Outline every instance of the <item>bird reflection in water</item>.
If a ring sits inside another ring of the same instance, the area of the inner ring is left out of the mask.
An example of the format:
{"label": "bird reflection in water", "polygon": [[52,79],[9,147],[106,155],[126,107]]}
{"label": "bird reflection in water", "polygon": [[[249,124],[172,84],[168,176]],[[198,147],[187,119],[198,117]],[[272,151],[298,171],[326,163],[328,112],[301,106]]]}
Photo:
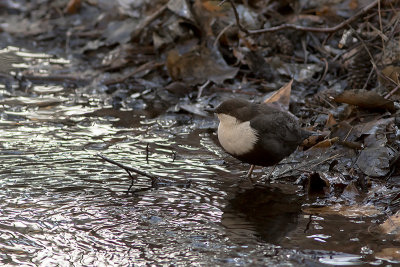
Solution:
{"label": "bird reflection in water", "polygon": [[291,193],[276,187],[258,185],[239,193],[232,198],[226,208],[222,217],[222,223],[227,229],[232,238],[238,241],[242,241],[246,243],[249,239],[249,234],[259,238],[263,241],[271,243],[278,244],[287,236],[287,234],[296,228],[301,209],[302,197],[296,194],[295,190]]}

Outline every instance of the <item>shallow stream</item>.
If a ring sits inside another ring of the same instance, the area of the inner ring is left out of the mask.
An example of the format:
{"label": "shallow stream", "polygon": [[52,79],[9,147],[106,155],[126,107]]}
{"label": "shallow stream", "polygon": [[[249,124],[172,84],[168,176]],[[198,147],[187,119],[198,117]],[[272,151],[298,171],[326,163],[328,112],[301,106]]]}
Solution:
{"label": "shallow stream", "polygon": [[[352,265],[364,264],[385,265],[387,261],[379,259],[378,254],[384,247],[391,247],[391,240],[369,229],[376,226],[377,215],[373,213],[369,216],[357,214],[347,216],[312,213],[304,212],[311,206],[301,186],[277,180],[265,185],[252,186],[248,181],[240,182],[248,167],[225,154],[217,144],[215,132],[217,123],[214,117],[205,118],[179,113],[165,113],[153,116],[130,110],[114,111],[98,94],[82,93],[78,89],[66,89],[63,83],[34,85],[24,92],[4,78],[0,87],[1,99],[0,120],[0,262],[5,265],[38,266],[142,266],[146,265],[203,266],[297,266]],[[138,176],[130,193],[126,193],[131,181],[125,171],[100,159],[99,153],[119,162],[173,181],[157,188],[150,188],[152,182],[146,177]],[[260,169],[255,172],[260,182],[267,172]],[[61,100],[49,104],[50,99]]]}

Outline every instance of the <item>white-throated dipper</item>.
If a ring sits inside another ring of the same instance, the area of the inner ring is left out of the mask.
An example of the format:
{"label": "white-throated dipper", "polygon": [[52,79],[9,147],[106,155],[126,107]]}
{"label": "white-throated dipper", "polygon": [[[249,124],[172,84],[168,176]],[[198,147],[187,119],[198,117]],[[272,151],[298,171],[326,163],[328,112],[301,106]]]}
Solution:
{"label": "white-throated dipper", "polygon": [[[273,166],[292,153],[311,133],[301,128],[295,117],[266,103],[258,104],[249,102],[242,99],[235,98],[224,101],[214,111],[217,115],[220,121],[218,128],[218,138],[221,145],[229,154],[242,161],[253,165],[268,166]],[[252,174],[250,169],[248,176]]]}

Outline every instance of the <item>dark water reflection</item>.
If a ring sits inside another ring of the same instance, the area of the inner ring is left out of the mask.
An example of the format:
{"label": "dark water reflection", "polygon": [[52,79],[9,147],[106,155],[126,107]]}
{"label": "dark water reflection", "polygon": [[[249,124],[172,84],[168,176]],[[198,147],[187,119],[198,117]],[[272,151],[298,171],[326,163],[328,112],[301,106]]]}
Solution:
{"label": "dark water reflection", "polygon": [[[227,206],[222,217],[222,224],[231,230],[237,230],[232,233],[236,234],[244,229],[254,229],[252,234],[259,237],[263,241],[276,244],[281,243],[288,233],[295,229],[298,225],[298,218],[301,212],[302,203],[305,199],[299,196],[294,185],[287,188],[283,186],[277,187],[267,186],[256,186],[256,187],[237,193]],[[248,227],[243,227],[245,223]],[[282,189],[286,189],[285,193]]]}

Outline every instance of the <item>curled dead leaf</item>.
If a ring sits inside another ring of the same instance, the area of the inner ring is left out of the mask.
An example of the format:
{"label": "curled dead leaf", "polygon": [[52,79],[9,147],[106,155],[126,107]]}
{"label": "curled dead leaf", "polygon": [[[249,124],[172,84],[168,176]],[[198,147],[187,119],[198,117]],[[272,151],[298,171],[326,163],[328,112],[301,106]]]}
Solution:
{"label": "curled dead leaf", "polygon": [[338,141],[339,139],[338,137],[334,137],[334,138],[327,139],[322,141],[318,143],[309,149],[323,148],[326,148],[331,147],[334,143]]}
{"label": "curled dead leaf", "polygon": [[347,90],[342,93],[334,98],[334,101],[338,103],[344,103],[357,106],[364,108],[375,109],[379,108],[382,109],[387,109],[391,111],[395,111],[395,109],[393,101],[388,100],[384,98],[384,97],[373,91],[369,91],[361,89],[355,89],[353,90]]}
{"label": "curled dead leaf", "polygon": [[275,102],[279,103],[281,107],[285,110],[288,110],[289,108],[290,101],[291,89],[293,81],[293,79],[285,85],[283,86],[263,102],[268,103],[275,103]]}
{"label": "curled dead leaf", "polygon": [[374,177],[381,177],[387,175],[390,171],[390,163],[393,158],[399,153],[393,149],[388,147],[376,146],[371,147],[367,147],[361,151],[359,156],[357,159],[356,163],[363,173],[369,176]]}

